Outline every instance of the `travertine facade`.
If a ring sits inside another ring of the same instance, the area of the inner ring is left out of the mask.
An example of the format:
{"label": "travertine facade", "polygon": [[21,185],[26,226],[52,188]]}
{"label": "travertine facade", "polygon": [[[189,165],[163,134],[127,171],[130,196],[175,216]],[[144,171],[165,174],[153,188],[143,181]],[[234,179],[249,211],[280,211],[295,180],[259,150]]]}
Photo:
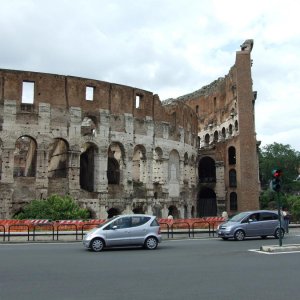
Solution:
{"label": "travertine facade", "polygon": [[94,218],[105,218],[117,213],[138,212],[154,214],[161,218],[171,214],[176,218],[216,215],[225,210],[232,212],[258,207],[259,184],[253,107],[255,98],[252,90],[251,61],[252,40],[243,43],[241,51],[236,52],[236,62],[227,76],[192,94],[162,102],[157,95],[141,89],[89,79],[24,71],[0,69],[0,218],[10,218],[32,199],[42,199],[52,194],[70,194],[84,207],[89,208]]}

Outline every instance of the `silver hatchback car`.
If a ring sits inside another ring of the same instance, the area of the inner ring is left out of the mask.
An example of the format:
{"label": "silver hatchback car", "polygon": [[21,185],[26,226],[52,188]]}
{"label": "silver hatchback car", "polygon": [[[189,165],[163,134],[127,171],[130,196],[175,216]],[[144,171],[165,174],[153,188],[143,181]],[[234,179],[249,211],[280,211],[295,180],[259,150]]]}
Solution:
{"label": "silver hatchback car", "polygon": [[119,215],[107,220],[106,222],[91,230],[83,237],[83,244],[85,247],[97,252],[102,251],[104,247],[129,246],[143,246],[147,249],[152,250],[156,249],[161,240],[161,233],[160,226],[155,216],[139,214],[135,214],[131,215]]}
{"label": "silver hatchback car", "polygon": [[[264,210],[259,210],[253,211],[242,212],[236,215],[231,218],[226,222],[219,225],[217,231],[218,236],[225,240],[232,238],[239,241],[244,240],[245,236],[246,237],[262,236],[260,237],[265,238],[268,236],[274,236],[275,238],[279,238],[280,230],[278,214],[276,211]],[[282,218],[281,223],[281,236],[283,237],[285,232],[284,229],[284,223]]]}

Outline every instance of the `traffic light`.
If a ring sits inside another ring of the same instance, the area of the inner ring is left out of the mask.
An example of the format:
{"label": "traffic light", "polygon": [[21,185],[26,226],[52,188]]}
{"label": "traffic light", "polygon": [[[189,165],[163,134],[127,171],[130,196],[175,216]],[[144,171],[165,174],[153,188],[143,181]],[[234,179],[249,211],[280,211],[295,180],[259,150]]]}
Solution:
{"label": "traffic light", "polygon": [[282,171],[280,169],[276,169],[272,171],[273,179],[272,177],[271,185],[271,189],[276,192],[279,192],[281,188],[281,180],[280,178],[282,174]]}

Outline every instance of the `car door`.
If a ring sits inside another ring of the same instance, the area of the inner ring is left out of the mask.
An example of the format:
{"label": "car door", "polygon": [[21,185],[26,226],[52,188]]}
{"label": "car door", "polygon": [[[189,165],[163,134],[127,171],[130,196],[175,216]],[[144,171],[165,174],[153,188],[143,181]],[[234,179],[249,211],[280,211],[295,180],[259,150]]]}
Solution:
{"label": "car door", "polygon": [[254,213],[249,216],[249,217],[245,219],[243,226],[245,231],[246,236],[257,236],[261,235],[260,232],[261,222],[259,221],[260,217],[260,214],[258,213]]}
{"label": "car door", "polygon": [[131,219],[131,226],[130,231],[129,233],[132,244],[138,245],[142,245],[144,242],[145,237],[147,234],[148,225],[146,224],[151,218],[147,216],[132,216]]}
{"label": "car door", "polygon": [[131,218],[127,216],[128,217],[121,217],[117,219],[106,227],[104,230],[105,230],[106,243],[107,246],[117,246],[130,245],[132,242],[130,238],[130,236]]}

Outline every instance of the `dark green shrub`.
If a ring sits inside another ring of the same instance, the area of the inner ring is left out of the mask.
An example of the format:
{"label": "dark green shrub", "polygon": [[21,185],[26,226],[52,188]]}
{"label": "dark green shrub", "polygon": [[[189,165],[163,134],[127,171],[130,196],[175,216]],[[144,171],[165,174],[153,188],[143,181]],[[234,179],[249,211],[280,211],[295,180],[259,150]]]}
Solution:
{"label": "dark green shrub", "polygon": [[41,219],[60,220],[83,219],[87,219],[90,217],[90,213],[87,209],[83,209],[79,207],[77,203],[69,196],[64,196],[52,195],[44,200],[33,200],[28,204],[23,207],[22,211],[15,215],[15,219]]}

